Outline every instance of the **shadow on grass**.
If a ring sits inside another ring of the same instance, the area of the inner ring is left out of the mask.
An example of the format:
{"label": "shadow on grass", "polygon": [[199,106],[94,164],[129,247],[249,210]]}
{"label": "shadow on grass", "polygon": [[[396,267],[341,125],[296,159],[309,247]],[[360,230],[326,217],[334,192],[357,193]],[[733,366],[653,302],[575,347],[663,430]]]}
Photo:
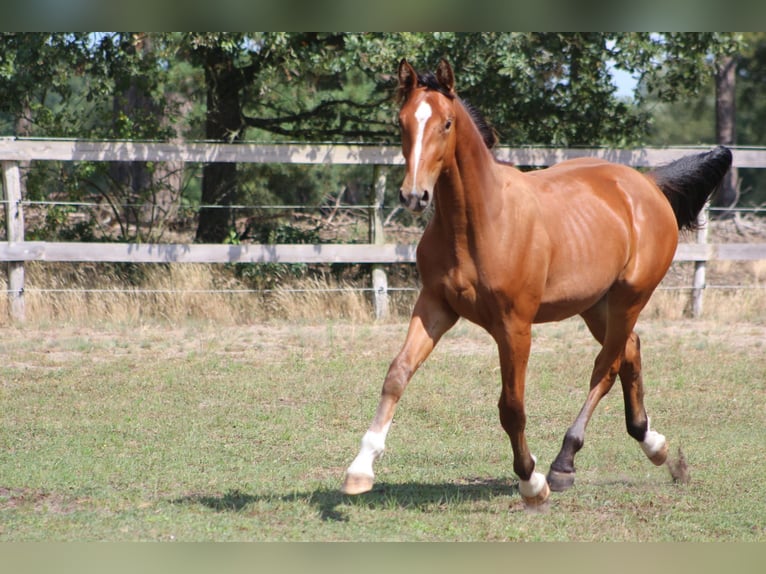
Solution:
{"label": "shadow on grass", "polygon": [[321,488],[313,491],[285,494],[253,494],[234,489],[221,494],[210,495],[198,494],[188,495],[171,501],[175,504],[198,504],[218,512],[244,512],[251,505],[262,503],[291,503],[303,500],[316,507],[323,521],[347,522],[348,518],[343,511],[344,507],[365,507],[371,509],[389,509],[393,508],[412,509],[425,511],[438,509],[442,505],[484,500],[488,501],[499,496],[510,497],[518,494],[518,483],[512,480],[484,479],[470,479],[459,483],[407,483],[395,484],[381,483],[376,485],[370,493],[354,496],[346,496],[336,489]]}

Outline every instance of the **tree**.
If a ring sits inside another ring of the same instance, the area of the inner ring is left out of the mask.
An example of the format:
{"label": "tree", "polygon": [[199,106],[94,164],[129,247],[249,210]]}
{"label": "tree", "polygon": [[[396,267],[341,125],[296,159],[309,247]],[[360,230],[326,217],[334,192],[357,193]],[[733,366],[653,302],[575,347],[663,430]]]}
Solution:
{"label": "tree", "polygon": [[[33,34],[9,33],[0,36],[0,112],[5,114],[7,122],[16,126],[16,135],[59,137],[124,139],[163,139],[170,133],[165,122],[170,105],[164,97],[161,85],[165,74],[159,63],[163,55],[151,47],[152,37],[147,34]],[[159,235],[156,217],[139,217],[144,205],[152,204],[158,190],[168,188],[158,177],[158,170],[151,170],[144,161],[122,164],[45,162],[26,169],[27,199],[47,199],[52,196],[63,196],[70,201],[104,202],[112,212],[111,219],[118,221],[122,238],[156,239]],[[65,214],[68,208],[50,205],[42,234],[47,237],[90,237],[99,209],[92,209],[90,221],[67,230]],[[148,223],[148,229],[137,225]]]}
{"label": "tree", "polygon": [[[735,129],[736,121],[736,66],[737,60],[735,56],[726,54],[717,59],[714,64],[715,86],[715,121],[716,143],[729,146],[736,144],[736,133]],[[737,167],[732,167],[727,173],[717,194],[713,201],[714,207],[732,207],[737,204],[739,197],[737,182]]]}
{"label": "tree", "polygon": [[[205,139],[230,143],[241,140],[243,135],[242,108],[240,97],[242,91],[252,80],[257,68],[253,62],[241,67],[236,64],[243,49],[244,35],[194,34],[185,39],[191,60],[204,69],[206,104]],[[236,165],[229,163],[213,163],[203,166],[203,173],[201,203],[196,239],[202,242],[221,242],[228,234],[231,224],[231,210],[224,208],[237,202]]]}
{"label": "tree", "polygon": [[[766,146],[766,135],[763,128],[766,123],[766,101],[763,96],[763,87],[766,83],[766,32],[743,33],[744,40],[743,46],[736,60],[736,135],[738,145],[751,146]],[[766,206],[766,169],[738,169],[738,189],[741,201],[746,205],[755,206]]]}
{"label": "tree", "polygon": [[[243,138],[388,142],[397,141],[392,72],[399,58],[415,54],[419,68],[433,67],[445,53],[459,73],[459,94],[485,113],[499,131],[503,142],[518,144],[587,145],[626,145],[639,142],[649,127],[649,115],[636,106],[615,97],[609,69],[614,63],[642,76],[644,89],[668,100],[698,89],[706,70],[705,57],[725,43],[723,37],[707,34],[674,34],[540,33],[346,34],[268,33],[260,34],[190,34],[184,38],[194,61],[205,69],[207,92],[206,140],[239,141]],[[204,241],[220,241],[232,226],[232,212],[225,208],[240,197],[236,165],[210,165],[204,170],[202,203],[218,207],[201,210],[197,238]]]}
{"label": "tree", "polygon": [[[766,103],[763,98],[763,87],[766,83],[766,33],[744,33],[730,36],[736,43],[736,50],[723,49],[716,58],[711,55],[706,59],[707,77],[697,92],[676,103],[662,102],[655,96],[645,95],[641,104],[651,111],[652,124],[645,141],[657,145],[721,144],[748,146],[762,146],[766,144],[762,127],[766,121]],[[730,207],[734,205],[757,206],[766,202],[766,173],[761,169],[733,169],[728,175],[723,188],[714,200],[714,207]]]}
{"label": "tree", "polygon": [[[183,136],[222,142],[250,140],[351,141],[388,144],[397,142],[393,73],[400,58],[407,57],[421,70],[433,69],[441,56],[447,56],[457,73],[459,95],[481,110],[499,132],[501,143],[521,145],[629,145],[644,141],[651,126],[651,111],[645,102],[668,102],[694,94],[711,74],[711,59],[732,50],[738,39],[730,34],[566,33],[139,33],[81,34],[7,34],[0,37],[0,111],[13,126],[23,127],[18,118],[29,117],[26,129],[39,136],[169,139]],[[179,171],[145,164],[108,173],[103,166],[61,167],[61,177],[47,179],[63,193],[93,193],[109,201],[123,220],[122,235],[150,233],[137,225],[134,230],[116,206],[134,203],[155,206],[168,175]],[[216,242],[226,239],[234,223],[232,205],[242,201],[252,187],[241,178],[286,181],[294,168],[274,170],[259,166],[240,167],[232,164],[203,165],[197,240]],[[641,78],[634,100],[617,99],[610,74],[615,65]],[[87,185],[63,185],[77,178],[87,180]],[[51,188],[37,181],[40,194]]]}
{"label": "tree", "polygon": [[[247,35],[246,34],[185,34],[181,42],[190,60],[204,70],[206,101],[204,138],[213,141],[235,142],[244,139],[247,129],[291,139],[366,138],[377,133],[374,128],[362,127],[377,123],[372,116],[380,102],[359,101],[337,96],[336,88],[348,72],[348,68],[333,68],[332,61],[343,47],[343,36],[335,34],[296,34],[274,33]],[[233,225],[233,211],[227,207],[237,202],[241,197],[236,164],[218,164],[204,165],[200,214],[196,237],[198,241],[219,242],[227,237]]]}

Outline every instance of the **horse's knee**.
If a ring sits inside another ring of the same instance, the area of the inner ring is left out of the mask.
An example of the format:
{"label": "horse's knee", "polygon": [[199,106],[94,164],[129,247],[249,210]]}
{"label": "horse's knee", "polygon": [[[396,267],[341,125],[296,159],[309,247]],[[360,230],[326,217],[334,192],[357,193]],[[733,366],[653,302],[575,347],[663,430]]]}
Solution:
{"label": "horse's knee", "polygon": [[638,372],[640,371],[641,359],[640,338],[635,332],[631,332],[626,343],[623,356],[623,364],[629,366],[633,371]]}
{"label": "horse's knee", "polygon": [[382,395],[387,396],[397,401],[402,395],[412,375],[412,370],[407,367],[401,359],[395,359],[390,366],[382,387]]}
{"label": "horse's knee", "polygon": [[499,407],[499,419],[503,428],[509,436],[515,435],[524,432],[526,425],[526,416],[523,410],[510,409],[501,404]]}

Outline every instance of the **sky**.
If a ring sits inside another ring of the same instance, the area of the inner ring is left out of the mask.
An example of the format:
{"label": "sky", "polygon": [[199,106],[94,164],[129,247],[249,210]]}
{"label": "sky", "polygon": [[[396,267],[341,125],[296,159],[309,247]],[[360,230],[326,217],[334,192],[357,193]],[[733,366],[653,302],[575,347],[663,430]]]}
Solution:
{"label": "sky", "polygon": [[629,72],[616,68],[611,69],[613,81],[617,87],[616,97],[627,97],[632,98],[637,81]]}

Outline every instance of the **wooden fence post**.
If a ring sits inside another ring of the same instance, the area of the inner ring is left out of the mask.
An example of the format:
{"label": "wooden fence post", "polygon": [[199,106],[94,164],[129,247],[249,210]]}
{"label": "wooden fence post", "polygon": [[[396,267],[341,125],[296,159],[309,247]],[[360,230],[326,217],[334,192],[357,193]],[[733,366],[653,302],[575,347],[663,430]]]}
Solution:
{"label": "wooden fence post", "polygon": [[[19,165],[17,161],[2,161],[3,181],[3,186],[6,205],[6,216],[7,240],[9,244],[24,243],[24,218],[21,203],[21,185]],[[9,306],[10,317],[17,322],[24,322],[25,318],[24,286],[25,278],[24,261],[12,261],[7,263]]]}
{"label": "wooden fence post", "polygon": [[[706,286],[706,260],[699,260],[695,262],[692,295],[692,314],[693,318],[700,318],[703,311],[703,293]],[[696,240],[697,244],[707,244],[708,239],[709,201],[700,213],[697,222]]]}
{"label": "wooden fence post", "polygon": [[[370,243],[378,245],[384,244],[383,217],[383,204],[386,186],[386,172],[382,165],[375,165],[373,173],[374,180],[370,213]],[[372,271],[373,301],[376,320],[385,319],[388,315],[388,289],[387,278],[384,266],[379,264],[373,264]]]}

